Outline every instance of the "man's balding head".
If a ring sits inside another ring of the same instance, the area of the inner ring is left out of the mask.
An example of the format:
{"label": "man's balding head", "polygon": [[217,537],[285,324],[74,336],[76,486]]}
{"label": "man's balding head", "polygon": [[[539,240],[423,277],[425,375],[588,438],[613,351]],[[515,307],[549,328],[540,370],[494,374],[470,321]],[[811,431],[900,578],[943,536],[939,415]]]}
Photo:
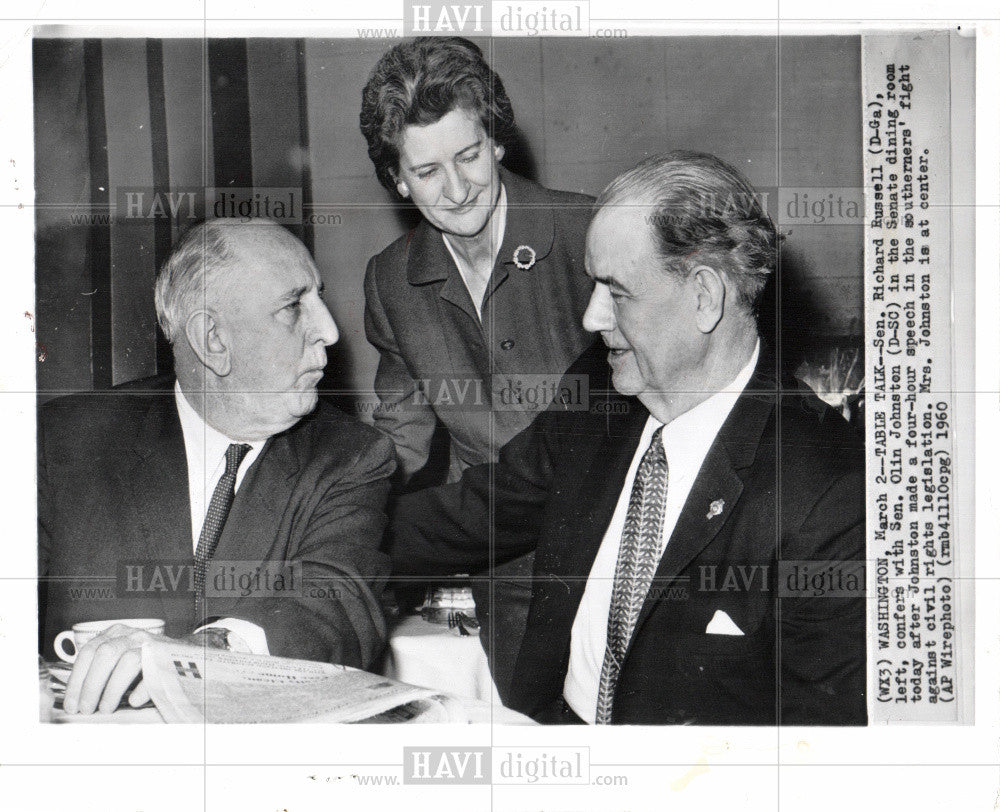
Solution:
{"label": "man's balding head", "polygon": [[326,363],[326,347],[338,341],[338,330],[321,296],[322,286],[318,271],[306,247],[287,230],[269,220],[213,220],[195,226],[182,238],[161,271],[156,284],[156,306],[158,318],[173,347],[178,381],[189,401],[208,423],[234,440],[252,441],[266,438],[288,428],[317,406],[317,386]]}
{"label": "man's balding head", "polygon": [[168,341],[173,345],[182,338],[185,324],[190,313],[206,305],[210,296],[224,292],[229,283],[222,276],[265,258],[271,261],[280,261],[288,256],[308,256],[308,251],[298,239],[279,224],[267,219],[252,219],[248,221],[213,219],[198,224],[188,230],[177,243],[157,276],[154,297],[157,319]]}

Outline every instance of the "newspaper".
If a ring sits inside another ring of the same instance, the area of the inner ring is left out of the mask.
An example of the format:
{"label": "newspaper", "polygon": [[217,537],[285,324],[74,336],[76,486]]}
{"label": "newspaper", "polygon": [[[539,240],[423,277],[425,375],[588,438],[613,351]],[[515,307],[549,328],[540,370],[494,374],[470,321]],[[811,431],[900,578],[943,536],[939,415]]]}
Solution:
{"label": "newspaper", "polygon": [[367,721],[463,721],[460,706],[432,690],[409,685],[347,666],[294,659],[233,653],[170,641],[146,643],[142,650],[143,677],[155,706],[166,723],[343,723]]}

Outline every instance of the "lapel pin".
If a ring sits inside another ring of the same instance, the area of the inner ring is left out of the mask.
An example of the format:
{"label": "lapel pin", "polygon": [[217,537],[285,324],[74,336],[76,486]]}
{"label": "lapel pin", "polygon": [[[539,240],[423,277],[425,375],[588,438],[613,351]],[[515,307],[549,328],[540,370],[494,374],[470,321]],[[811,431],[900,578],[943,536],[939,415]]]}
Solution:
{"label": "lapel pin", "polygon": [[711,519],[716,516],[720,515],[723,511],[725,504],[724,500],[720,499],[716,499],[710,504],[706,519]]}
{"label": "lapel pin", "polygon": [[520,245],[515,250],[513,254],[513,262],[519,269],[528,270],[533,267],[536,261],[536,252],[530,245]]}

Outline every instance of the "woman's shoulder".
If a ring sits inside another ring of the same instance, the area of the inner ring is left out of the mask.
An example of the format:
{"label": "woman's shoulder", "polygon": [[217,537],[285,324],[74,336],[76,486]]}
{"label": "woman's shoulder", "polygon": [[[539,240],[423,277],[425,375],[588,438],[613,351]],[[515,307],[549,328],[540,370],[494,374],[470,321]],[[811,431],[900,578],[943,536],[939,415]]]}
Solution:
{"label": "woman's shoulder", "polygon": [[538,199],[564,206],[589,209],[595,201],[594,197],[583,193],[551,189],[506,169],[501,176],[516,198]]}
{"label": "woman's shoulder", "polygon": [[515,206],[526,203],[530,206],[539,206],[550,212],[557,232],[568,235],[574,240],[581,239],[593,215],[593,205],[595,198],[583,193],[551,189],[512,173],[506,172],[503,178],[509,189],[509,200]]}
{"label": "woman's shoulder", "polygon": [[367,275],[377,275],[379,279],[405,271],[408,247],[414,236],[415,228],[406,231],[382,250],[371,257],[368,262],[367,269]]}
{"label": "woman's shoulder", "polygon": [[546,189],[549,196],[550,207],[558,230],[584,234],[594,214],[593,205],[595,200],[592,196],[580,193]]}
{"label": "woman's shoulder", "polygon": [[584,209],[589,212],[592,208],[595,201],[593,196],[583,193],[559,190],[550,189],[542,187],[552,200],[561,203]]}
{"label": "woman's shoulder", "polygon": [[549,190],[552,202],[551,208],[557,229],[570,232],[584,234],[594,214],[593,204],[595,199],[589,195],[571,192]]}

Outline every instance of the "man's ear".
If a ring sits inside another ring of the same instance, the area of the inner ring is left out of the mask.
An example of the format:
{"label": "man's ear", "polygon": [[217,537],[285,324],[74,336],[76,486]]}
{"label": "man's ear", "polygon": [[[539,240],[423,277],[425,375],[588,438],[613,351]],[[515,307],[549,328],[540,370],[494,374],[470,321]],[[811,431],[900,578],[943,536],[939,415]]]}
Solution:
{"label": "man's ear", "polygon": [[220,334],[218,326],[214,317],[208,310],[197,310],[188,317],[185,326],[185,334],[189,344],[201,363],[218,377],[225,377],[231,372],[231,361],[229,349]]}
{"label": "man's ear", "polygon": [[715,330],[724,315],[726,294],[726,281],[723,273],[707,265],[698,265],[691,273],[690,279],[693,284],[697,300],[696,325],[701,332],[708,334]]}

